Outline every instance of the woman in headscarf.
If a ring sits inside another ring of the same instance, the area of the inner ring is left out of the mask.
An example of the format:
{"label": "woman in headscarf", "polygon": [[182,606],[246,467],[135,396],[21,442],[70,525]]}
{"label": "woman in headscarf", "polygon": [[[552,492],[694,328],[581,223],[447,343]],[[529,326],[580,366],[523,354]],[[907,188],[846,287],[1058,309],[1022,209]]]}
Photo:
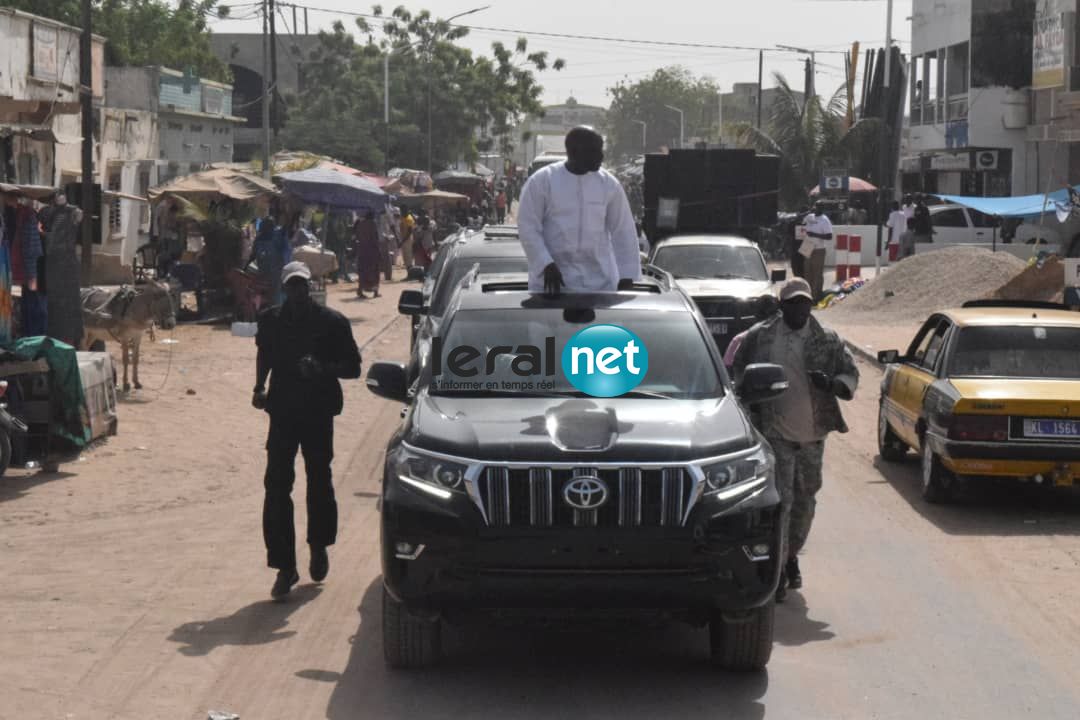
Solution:
{"label": "woman in headscarf", "polygon": [[356,251],[359,281],[357,292],[358,298],[365,298],[364,292],[371,291],[374,297],[379,297],[381,257],[379,230],[374,218],[374,213],[370,210],[354,224],[353,233]]}

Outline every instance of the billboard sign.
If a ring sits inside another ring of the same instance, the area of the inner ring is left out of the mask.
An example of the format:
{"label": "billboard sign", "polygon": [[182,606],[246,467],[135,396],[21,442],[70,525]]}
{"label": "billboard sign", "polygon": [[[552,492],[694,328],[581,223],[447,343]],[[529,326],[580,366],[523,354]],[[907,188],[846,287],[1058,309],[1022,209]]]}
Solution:
{"label": "billboard sign", "polygon": [[1034,24],[1033,39],[1033,68],[1032,87],[1037,89],[1060,87],[1065,85],[1066,51],[1066,18],[1060,0],[1040,0]]}
{"label": "billboard sign", "polygon": [[31,73],[34,78],[47,81],[58,81],[58,32],[56,26],[35,22],[31,22],[32,54],[32,66]]}

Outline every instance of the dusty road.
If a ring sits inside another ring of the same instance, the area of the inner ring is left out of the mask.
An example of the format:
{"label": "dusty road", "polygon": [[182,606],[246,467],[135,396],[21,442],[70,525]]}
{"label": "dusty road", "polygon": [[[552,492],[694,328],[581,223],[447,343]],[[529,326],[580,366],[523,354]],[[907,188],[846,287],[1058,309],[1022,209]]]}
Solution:
{"label": "dusty road", "polygon": [[[145,360],[145,390],[122,407],[120,435],[56,477],[17,474],[0,481],[0,544],[4,573],[0,594],[0,718],[204,719],[209,709],[231,710],[246,720],[517,717],[868,718],[1075,718],[1080,715],[1080,501],[1075,494],[1029,495],[980,489],[958,507],[928,508],[918,499],[916,458],[899,468],[879,465],[874,444],[878,372],[864,365],[860,396],[846,408],[853,433],[831,440],[817,523],[803,562],[806,587],[778,609],[777,647],[767,674],[731,677],[708,667],[706,633],[678,626],[564,630],[455,630],[444,666],[422,674],[389,673],[381,663],[376,494],[383,445],[398,421],[399,408],[370,396],[360,383],[350,383],[337,432],[335,470],[342,525],[325,586],[301,582],[289,604],[271,604],[260,531],[263,417],[248,407],[254,352],[252,341],[205,328],[181,328],[172,347],[156,344]],[[332,290],[332,302],[352,319],[366,362],[404,357],[408,323],[395,319],[396,286],[378,301],[350,302],[347,290]]]}

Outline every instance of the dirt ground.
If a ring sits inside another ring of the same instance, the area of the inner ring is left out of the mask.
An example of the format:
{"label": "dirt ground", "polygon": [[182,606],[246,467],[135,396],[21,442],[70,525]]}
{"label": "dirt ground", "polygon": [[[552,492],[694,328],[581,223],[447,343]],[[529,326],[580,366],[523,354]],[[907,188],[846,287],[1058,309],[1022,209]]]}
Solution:
{"label": "dirt ground", "polygon": [[[875,451],[878,370],[861,363],[861,389],[844,410],[853,432],[829,439],[817,520],[802,562],[805,586],[776,611],[776,645],[767,673],[725,676],[709,666],[706,632],[682,626],[449,628],[447,658],[439,667],[423,673],[390,673],[381,660],[377,493],[383,450],[400,417],[401,405],[375,399],[359,381],[346,384],[346,409],[337,426],[335,476],[341,523],[326,584],[314,585],[301,566],[302,580],[286,603],[269,602],[274,573],[266,568],[260,528],[265,417],[249,407],[255,344],[215,328],[181,327],[174,346],[157,344],[145,355],[144,390],[123,401],[119,435],[54,476],[16,472],[0,481],[0,719],[204,720],[209,710],[235,711],[244,720],[387,718],[659,718],[888,718],[1076,718],[1079,714],[1080,623],[1074,610],[1080,589],[1080,499],[1075,492],[1036,493],[978,486],[959,506],[929,507],[918,498],[918,463],[883,464]],[[405,358],[409,324],[396,316],[397,282],[377,301],[356,301],[350,288],[331,288],[331,303],[349,315],[366,361]],[[304,536],[303,489],[298,486],[298,535]]]}

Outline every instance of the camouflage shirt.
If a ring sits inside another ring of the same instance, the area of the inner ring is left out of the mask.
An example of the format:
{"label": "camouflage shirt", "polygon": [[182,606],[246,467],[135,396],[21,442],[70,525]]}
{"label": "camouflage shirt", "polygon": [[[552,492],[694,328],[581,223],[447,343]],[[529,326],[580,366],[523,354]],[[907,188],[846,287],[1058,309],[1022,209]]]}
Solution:
{"label": "camouflage shirt", "polygon": [[[847,390],[846,399],[853,397],[858,383],[859,374],[853,357],[839,336],[833,331],[822,327],[816,319],[811,317],[808,325],[810,334],[805,343],[805,372],[821,371],[839,380]],[[783,325],[782,315],[777,315],[752,327],[736,352],[732,371],[738,383],[747,365],[772,362],[773,348]],[[845,433],[849,430],[843,418],[836,394],[810,386],[814,423],[819,435],[823,437],[829,432],[836,431]],[[769,403],[763,403],[755,414],[759,430],[768,437],[776,436],[775,427],[775,408]]]}

